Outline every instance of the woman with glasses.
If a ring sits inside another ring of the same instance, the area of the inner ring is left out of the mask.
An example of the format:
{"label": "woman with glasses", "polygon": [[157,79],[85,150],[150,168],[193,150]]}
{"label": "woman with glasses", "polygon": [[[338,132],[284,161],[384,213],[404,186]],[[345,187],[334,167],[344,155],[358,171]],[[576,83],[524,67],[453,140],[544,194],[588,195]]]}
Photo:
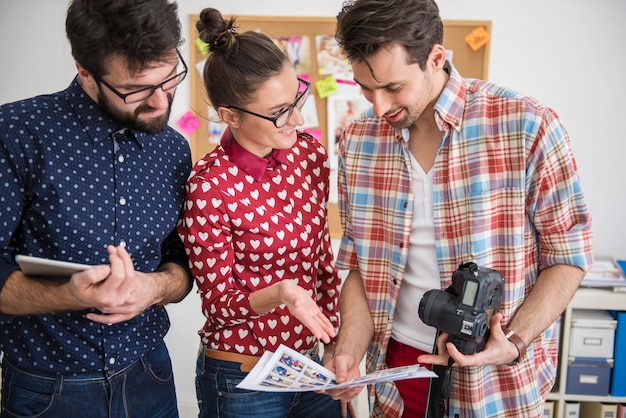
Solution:
{"label": "woman with glasses", "polygon": [[331,344],[338,326],[338,301],[340,278],[332,264],[333,258],[327,222],[327,203],[329,191],[329,165],[326,151],[320,142],[296,128],[304,122],[301,111],[310,90],[309,83],[298,78],[288,57],[269,37],[257,32],[237,33],[234,18],[226,22],[218,9],[203,9],[196,25],[201,39],[210,46],[204,69],[204,81],[209,100],[227,127],[217,148],[196,163],[187,184],[187,199],[178,232],[186,247],[201,298],[205,324],[199,332],[202,344],[197,363],[196,385],[201,417],[332,417],[341,415],[341,404],[327,395],[313,392],[256,392],[236,388],[267,350],[273,352],[282,344],[319,361],[318,343]]}

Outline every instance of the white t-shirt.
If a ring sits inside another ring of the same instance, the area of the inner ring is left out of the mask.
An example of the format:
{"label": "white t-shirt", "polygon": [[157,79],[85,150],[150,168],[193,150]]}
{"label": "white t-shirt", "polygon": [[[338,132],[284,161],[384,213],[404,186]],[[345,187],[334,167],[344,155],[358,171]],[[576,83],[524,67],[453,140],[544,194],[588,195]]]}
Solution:
{"label": "white t-shirt", "polygon": [[[432,352],[435,340],[436,329],[423,323],[418,314],[419,303],[423,295],[427,290],[440,288],[439,272],[437,263],[435,243],[432,198],[433,194],[432,169],[427,175],[414,157],[410,154],[412,169],[412,186],[414,197],[414,211],[408,251],[408,258],[396,306],[391,337],[395,340],[423,351]],[[404,136],[408,138],[407,132]]]}

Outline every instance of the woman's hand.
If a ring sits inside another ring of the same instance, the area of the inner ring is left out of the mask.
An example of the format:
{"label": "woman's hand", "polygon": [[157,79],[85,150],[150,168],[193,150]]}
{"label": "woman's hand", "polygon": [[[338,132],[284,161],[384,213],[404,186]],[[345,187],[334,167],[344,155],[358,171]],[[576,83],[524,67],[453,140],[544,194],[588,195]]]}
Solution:
{"label": "woman's hand", "polygon": [[305,326],[319,339],[325,343],[329,343],[331,338],[335,336],[335,331],[331,322],[322,312],[311,294],[303,288],[297,285],[295,281],[291,280],[285,280],[278,283],[279,298],[288,309],[292,315],[298,319]]}

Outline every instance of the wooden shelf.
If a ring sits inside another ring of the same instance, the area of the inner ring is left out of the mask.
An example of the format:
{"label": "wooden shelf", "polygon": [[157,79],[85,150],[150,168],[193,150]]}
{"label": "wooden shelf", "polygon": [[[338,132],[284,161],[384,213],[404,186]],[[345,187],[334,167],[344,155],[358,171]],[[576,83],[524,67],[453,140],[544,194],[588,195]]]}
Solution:
{"label": "wooden shelf", "polygon": [[568,370],[569,344],[571,333],[572,309],[615,310],[623,310],[626,306],[626,292],[613,291],[612,289],[579,288],[564,312],[561,319],[561,328],[562,332],[559,344],[558,372],[558,381],[554,391],[548,395],[548,400],[553,401],[555,405],[554,412],[554,418],[565,418],[564,411],[566,402],[587,402],[620,403],[626,403],[626,397],[600,396],[595,396],[566,393],[567,374]]}

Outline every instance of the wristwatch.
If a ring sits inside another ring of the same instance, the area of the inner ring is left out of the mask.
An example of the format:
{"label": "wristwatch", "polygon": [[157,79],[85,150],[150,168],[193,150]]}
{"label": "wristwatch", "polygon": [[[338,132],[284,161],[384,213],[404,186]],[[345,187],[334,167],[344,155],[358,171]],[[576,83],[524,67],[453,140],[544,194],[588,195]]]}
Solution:
{"label": "wristwatch", "polygon": [[503,329],[505,336],[509,341],[515,345],[518,351],[518,357],[510,363],[508,365],[512,366],[517,364],[522,361],[525,357],[527,352],[527,346],[521,337],[512,330],[508,329]]}

